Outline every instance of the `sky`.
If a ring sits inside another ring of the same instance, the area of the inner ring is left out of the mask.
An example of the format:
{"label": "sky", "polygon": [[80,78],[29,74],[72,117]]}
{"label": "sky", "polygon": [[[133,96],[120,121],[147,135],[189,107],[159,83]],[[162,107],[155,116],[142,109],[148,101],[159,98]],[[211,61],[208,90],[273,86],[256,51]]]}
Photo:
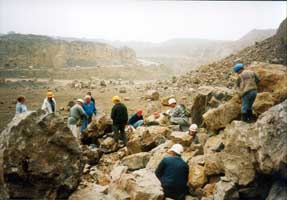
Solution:
{"label": "sky", "polygon": [[286,16],[287,8],[286,1],[275,2],[257,1],[253,2],[243,1],[230,2],[224,1],[142,1],[113,0],[102,1],[94,0],[0,0],[0,33],[6,33],[9,31],[26,34],[37,34],[55,36],[86,38],[127,41],[136,41],[159,42],[175,38],[195,38],[225,40],[237,40],[252,29],[264,29],[277,28]]}

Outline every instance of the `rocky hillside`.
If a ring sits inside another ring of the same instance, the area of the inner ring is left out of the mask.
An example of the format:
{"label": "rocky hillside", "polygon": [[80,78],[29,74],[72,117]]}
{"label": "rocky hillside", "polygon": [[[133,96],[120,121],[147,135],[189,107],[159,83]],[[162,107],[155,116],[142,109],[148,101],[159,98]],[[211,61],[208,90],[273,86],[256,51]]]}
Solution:
{"label": "rocky hillside", "polygon": [[36,35],[8,34],[0,37],[0,66],[7,68],[25,68],[32,66],[35,68],[40,68],[53,67],[51,68],[70,67],[80,66],[82,67],[103,65],[104,64],[122,64],[135,62],[136,58],[135,52],[131,49],[126,47],[120,48],[115,48],[108,44],[91,42],[75,41],[69,42],[62,40],[54,39],[49,37]]}
{"label": "rocky hillside", "polygon": [[275,35],[262,41],[263,42],[258,42],[254,45],[246,48],[221,60],[206,65],[202,65],[198,70],[190,72],[184,76],[179,77],[176,84],[190,84],[195,87],[203,84],[212,85],[217,85],[226,86],[230,88],[234,86],[234,74],[232,70],[232,66],[237,62],[241,62],[247,65],[251,64],[253,62],[262,62],[274,64],[280,64],[287,65],[287,41],[286,37],[287,33],[287,18],[281,24],[277,31]]}

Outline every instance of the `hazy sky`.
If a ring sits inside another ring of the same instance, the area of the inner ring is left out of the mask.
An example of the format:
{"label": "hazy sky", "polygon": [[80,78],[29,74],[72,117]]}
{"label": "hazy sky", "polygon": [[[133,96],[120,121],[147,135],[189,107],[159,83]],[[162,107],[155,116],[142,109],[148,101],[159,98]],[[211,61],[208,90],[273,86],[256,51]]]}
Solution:
{"label": "hazy sky", "polygon": [[233,40],[238,39],[252,29],[260,29],[277,28],[282,20],[286,17],[286,2],[222,2],[168,1],[108,1],[84,0],[0,0],[0,33],[5,33],[12,30],[21,33],[28,33],[57,36],[96,38],[125,41],[130,40],[159,42],[173,38],[200,38],[226,40]]}

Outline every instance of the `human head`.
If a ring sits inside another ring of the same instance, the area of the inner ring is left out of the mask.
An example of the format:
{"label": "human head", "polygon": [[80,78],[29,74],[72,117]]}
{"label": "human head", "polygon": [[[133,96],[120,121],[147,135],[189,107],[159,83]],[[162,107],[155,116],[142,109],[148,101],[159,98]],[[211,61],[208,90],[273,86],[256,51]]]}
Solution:
{"label": "human head", "polygon": [[136,113],[139,117],[142,116],[143,112],[143,110],[142,109],[138,109]]}
{"label": "human head", "polygon": [[17,102],[24,103],[26,99],[25,96],[21,95],[17,97]]}
{"label": "human head", "polygon": [[175,107],[177,102],[176,101],[174,98],[170,98],[168,101],[168,105],[171,107]]}
{"label": "human head", "polygon": [[238,63],[233,67],[233,71],[238,74],[240,74],[244,69],[244,64],[240,63]]}
{"label": "human head", "polygon": [[91,91],[87,92],[87,95],[92,96],[91,92],[89,92]]}
{"label": "human head", "polygon": [[180,156],[182,154],[183,150],[183,146],[180,144],[174,144],[168,151],[168,153],[178,155]]}
{"label": "human head", "polygon": [[160,117],[160,113],[158,112],[154,112],[153,114],[155,118],[159,118]]}
{"label": "human head", "polygon": [[48,93],[47,91],[47,98],[51,99],[51,98],[55,97],[54,96],[53,92],[49,91]]}
{"label": "human head", "polygon": [[189,128],[189,133],[193,135],[195,135],[197,133],[198,127],[196,124],[192,124]]}
{"label": "human head", "polygon": [[88,103],[88,105],[91,101],[91,96],[90,95],[86,95],[85,98],[86,103]]}
{"label": "human head", "polygon": [[113,96],[112,98],[112,102],[115,103],[119,103],[120,101],[120,97],[118,96]]}
{"label": "human head", "polygon": [[83,106],[84,102],[85,101],[81,99],[77,99],[76,102],[78,104],[82,106]]}

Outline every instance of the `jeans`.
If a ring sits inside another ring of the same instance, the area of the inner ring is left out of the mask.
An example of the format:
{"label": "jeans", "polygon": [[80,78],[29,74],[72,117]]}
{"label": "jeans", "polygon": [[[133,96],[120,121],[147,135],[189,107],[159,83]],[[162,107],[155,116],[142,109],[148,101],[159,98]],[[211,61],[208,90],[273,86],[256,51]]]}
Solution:
{"label": "jeans", "polygon": [[92,118],[92,117],[87,118],[89,119],[83,119],[82,122],[81,128],[80,132],[82,133],[87,127],[90,122],[91,122]]}
{"label": "jeans", "polygon": [[144,123],[144,120],[140,120],[138,121],[131,125],[135,128],[135,129],[140,126]]}
{"label": "jeans", "polygon": [[114,138],[116,143],[118,143],[119,138],[120,139],[122,140],[125,145],[127,141],[125,130],[125,124],[113,124],[112,127],[114,134]]}
{"label": "jeans", "polygon": [[242,96],[242,102],[241,113],[243,114],[245,114],[249,111],[247,110],[252,110],[252,107],[257,95],[257,91],[256,90],[253,90],[249,91]]}

